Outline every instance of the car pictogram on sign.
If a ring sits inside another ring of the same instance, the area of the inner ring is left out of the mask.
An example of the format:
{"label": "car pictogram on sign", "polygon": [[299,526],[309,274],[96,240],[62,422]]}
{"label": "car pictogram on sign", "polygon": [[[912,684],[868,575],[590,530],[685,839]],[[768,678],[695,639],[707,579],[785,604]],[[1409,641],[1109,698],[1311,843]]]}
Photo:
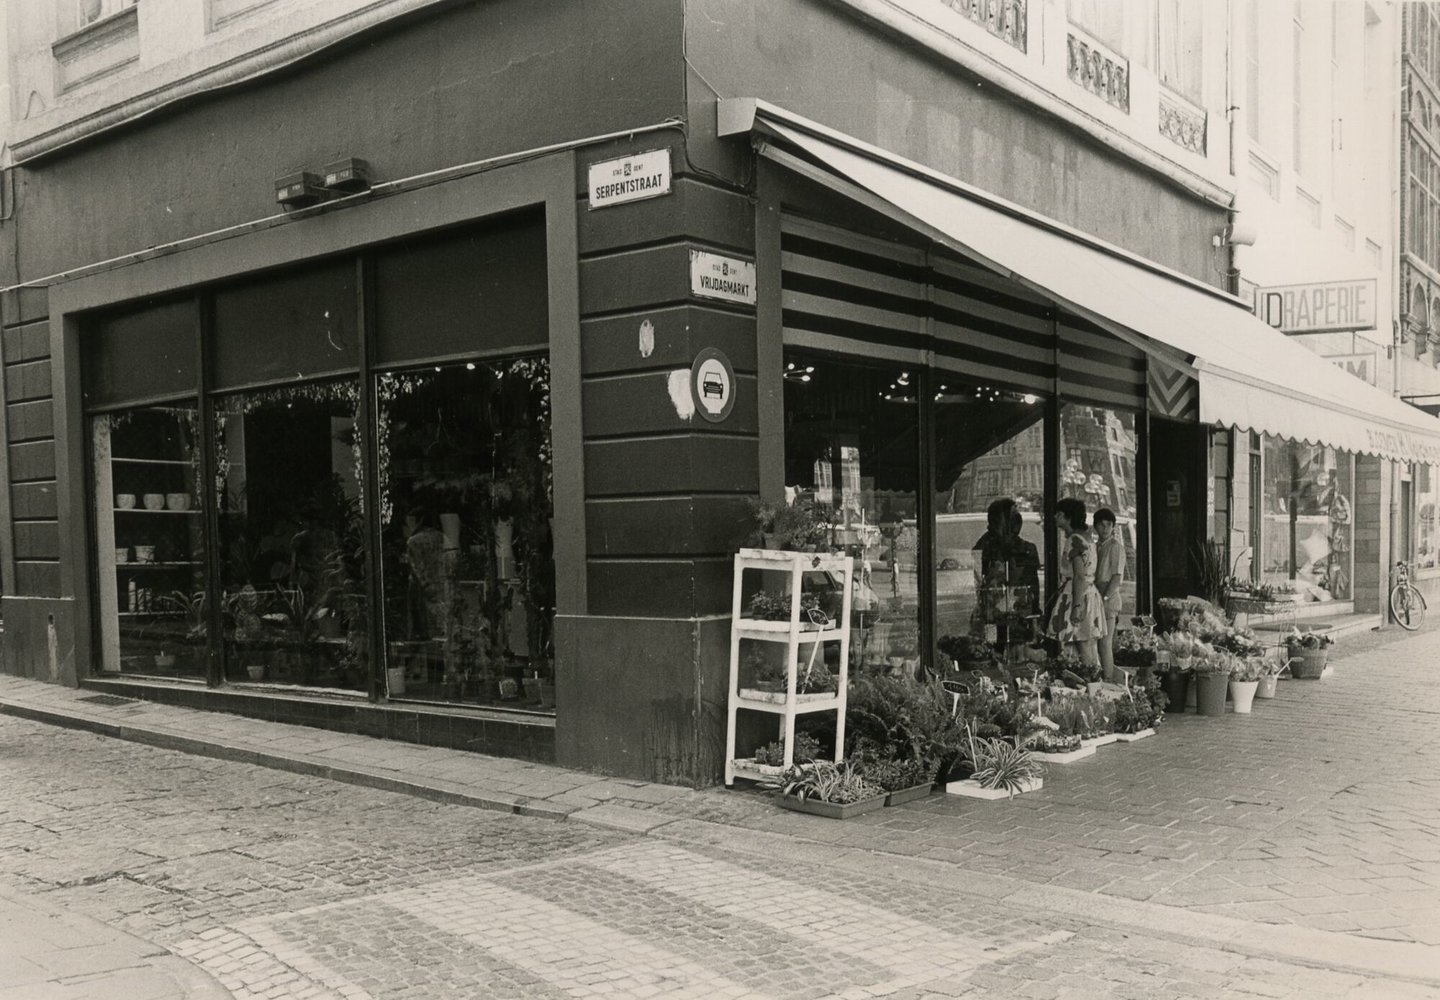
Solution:
{"label": "car pictogram on sign", "polygon": [[719,380],[713,376],[705,379],[702,383],[702,392],[705,397],[710,397],[723,398],[724,394],[724,384]]}

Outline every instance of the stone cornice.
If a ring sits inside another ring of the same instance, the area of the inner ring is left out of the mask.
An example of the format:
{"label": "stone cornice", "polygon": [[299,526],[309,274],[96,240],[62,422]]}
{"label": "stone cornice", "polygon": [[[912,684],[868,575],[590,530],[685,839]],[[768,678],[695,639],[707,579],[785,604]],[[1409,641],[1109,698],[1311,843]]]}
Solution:
{"label": "stone cornice", "polygon": [[15,164],[26,163],[191,98],[250,80],[293,64],[386,21],[427,8],[449,4],[455,0],[373,0],[363,6],[232,57],[221,59],[196,71],[127,95],[118,84],[119,99],[92,110],[67,113],[67,102],[63,102],[37,122],[12,122],[10,148]]}

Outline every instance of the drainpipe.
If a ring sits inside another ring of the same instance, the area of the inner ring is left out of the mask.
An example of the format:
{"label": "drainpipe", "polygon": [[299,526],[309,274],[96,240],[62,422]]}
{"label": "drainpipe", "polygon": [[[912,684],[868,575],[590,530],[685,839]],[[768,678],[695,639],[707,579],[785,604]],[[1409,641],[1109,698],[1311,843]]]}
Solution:
{"label": "drainpipe", "polygon": [[[1392,394],[1398,396],[1402,393],[1401,378],[1401,324],[1408,321],[1408,310],[1403,308],[1401,231],[1402,223],[1400,201],[1404,180],[1401,173],[1403,165],[1402,143],[1404,138],[1403,105],[1403,67],[1404,19],[1403,6],[1397,5],[1393,8],[1399,21],[1393,36],[1396,42],[1392,64],[1390,93],[1396,96],[1390,120],[1392,133],[1389,145],[1392,157],[1392,194],[1390,199],[1392,244],[1391,271],[1392,301],[1396,316],[1392,317],[1392,342],[1391,346]],[[1398,557],[1396,541],[1399,521],[1400,464],[1398,460],[1390,460],[1390,493],[1388,509],[1388,552],[1382,568],[1378,598],[1381,617],[1380,630],[1388,627],[1389,619],[1386,595],[1389,589],[1389,574]]]}

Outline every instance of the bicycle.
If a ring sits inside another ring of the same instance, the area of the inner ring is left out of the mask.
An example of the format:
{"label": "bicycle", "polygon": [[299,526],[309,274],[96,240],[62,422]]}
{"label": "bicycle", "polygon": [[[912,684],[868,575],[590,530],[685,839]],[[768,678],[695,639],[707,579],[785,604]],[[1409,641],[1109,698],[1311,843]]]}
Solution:
{"label": "bicycle", "polygon": [[1412,583],[1408,564],[1403,561],[1397,561],[1395,568],[1395,582],[1390,594],[1389,602],[1391,616],[1404,630],[1414,631],[1420,628],[1424,620],[1427,604],[1422,594]]}

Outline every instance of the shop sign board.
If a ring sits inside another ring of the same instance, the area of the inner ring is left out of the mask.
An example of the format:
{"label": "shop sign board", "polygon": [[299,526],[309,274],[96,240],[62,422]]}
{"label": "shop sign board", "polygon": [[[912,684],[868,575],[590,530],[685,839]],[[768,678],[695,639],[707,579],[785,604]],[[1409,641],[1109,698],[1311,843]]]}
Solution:
{"label": "shop sign board", "polygon": [[690,254],[691,291],[693,295],[748,305],[756,304],[756,268],[753,262],[703,251],[691,249]]}
{"label": "shop sign board", "polygon": [[1338,332],[1376,329],[1377,322],[1378,283],[1376,278],[1262,287],[1256,289],[1254,295],[1255,314],[1270,326],[1288,334]]}
{"label": "shop sign board", "polygon": [[1332,355],[1325,356],[1329,360],[1352,375],[1372,385],[1376,384],[1377,367],[1376,363],[1377,359],[1376,353],[1372,351],[1363,353]]}
{"label": "shop sign board", "polygon": [[714,348],[706,348],[698,352],[691,368],[691,387],[697,411],[702,418],[710,422],[718,423],[727,419],[733,409],[736,380],[732,364],[724,353]]}
{"label": "shop sign board", "polygon": [[672,182],[670,149],[662,148],[638,153],[617,159],[591,164],[588,169],[589,206],[591,210],[657,197],[670,193]]}

